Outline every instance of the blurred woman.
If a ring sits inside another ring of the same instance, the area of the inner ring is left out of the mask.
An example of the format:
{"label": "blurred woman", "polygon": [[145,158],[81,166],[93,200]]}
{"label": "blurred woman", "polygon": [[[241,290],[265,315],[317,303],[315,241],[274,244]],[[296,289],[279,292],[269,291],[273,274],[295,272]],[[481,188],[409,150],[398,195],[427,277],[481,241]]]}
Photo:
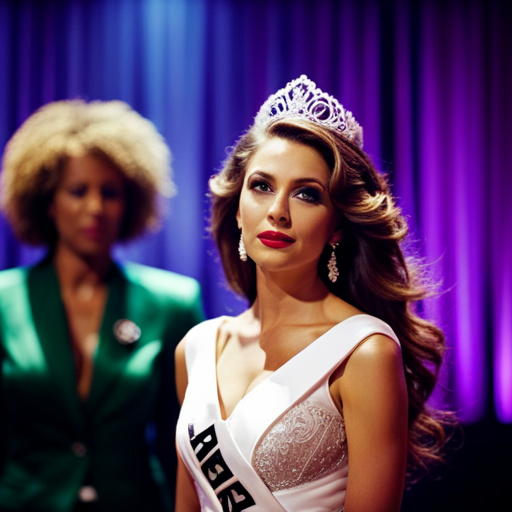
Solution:
{"label": "blurred woman", "polygon": [[249,309],[236,318],[225,317],[209,320],[193,328],[176,349],[177,390],[183,403],[177,429],[179,456],[176,512],[220,511],[399,512],[407,471],[440,459],[445,418],[425,404],[435,384],[444,349],[444,334],[435,326],[417,316],[412,305],[430,291],[421,283],[418,264],[405,258],[400,244],[408,230],[386,182],[362,149],[362,130],[350,112],[303,75],[270,97],[261,108],[252,127],[237,143],[221,171],[211,179],[212,207],[211,227],[229,284],[249,301]]}
{"label": "blurred woman", "polygon": [[203,318],[199,285],[194,279],[132,263],[119,264],[111,258],[115,242],[131,240],[157,225],[159,213],[158,196],[173,193],[169,149],[153,125],[122,102],[86,102],[75,100],[47,104],[25,121],[6,146],[1,177],[1,205],[20,241],[48,247],[47,256],[37,265],[0,272],[0,322],[2,462],[0,472],[0,510],[66,512],[83,510],[98,511],[155,511],[172,510],[175,463],[173,435],[177,411],[173,378],[173,357],[175,346],[187,330]]}

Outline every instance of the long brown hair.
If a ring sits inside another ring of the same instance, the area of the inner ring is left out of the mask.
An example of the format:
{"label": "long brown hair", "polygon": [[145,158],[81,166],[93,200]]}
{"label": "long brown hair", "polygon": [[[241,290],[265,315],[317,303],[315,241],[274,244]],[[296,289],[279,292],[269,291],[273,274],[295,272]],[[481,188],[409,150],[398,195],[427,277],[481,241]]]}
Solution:
{"label": "long brown hair", "polygon": [[318,263],[318,273],[333,293],[362,311],[380,318],[392,327],[401,343],[409,400],[409,479],[418,474],[417,470],[442,460],[442,449],[447,440],[447,427],[454,422],[450,413],[436,410],[428,405],[427,401],[434,388],[445,349],[444,334],[437,326],[417,315],[415,304],[434,293],[434,288],[425,277],[424,266],[417,258],[406,257],[403,247],[408,231],[407,223],[396,204],[385,177],[377,171],[367,154],[334,131],[309,121],[300,119],[288,119],[273,122],[266,127],[254,126],[243,135],[231,152],[220,172],[210,179],[211,201],[211,233],[217,245],[228,283],[237,292],[247,298],[252,305],[256,297],[256,269],[253,261],[241,262],[237,250],[240,233],[235,219],[246,169],[252,156],[267,139],[278,137],[309,146],[319,151],[331,170],[329,190],[332,201],[341,214],[342,239],[336,253],[340,275],[336,283],[331,283],[327,278],[327,262],[332,249],[327,245]]}

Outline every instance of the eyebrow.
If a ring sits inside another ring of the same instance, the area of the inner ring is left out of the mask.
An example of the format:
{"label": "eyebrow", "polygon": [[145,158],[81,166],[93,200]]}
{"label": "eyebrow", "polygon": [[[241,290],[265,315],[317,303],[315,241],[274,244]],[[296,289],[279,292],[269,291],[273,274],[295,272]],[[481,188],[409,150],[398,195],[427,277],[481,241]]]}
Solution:
{"label": "eyebrow", "polygon": [[[314,183],[319,185],[323,190],[327,190],[323,183],[318,180],[315,178],[301,178],[293,181],[297,184],[310,183]],[[274,180],[273,176],[265,172],[260,170],[255,170],[249,177],[250,180],[253,176],[257,175],[270,181],[274,181]]]}

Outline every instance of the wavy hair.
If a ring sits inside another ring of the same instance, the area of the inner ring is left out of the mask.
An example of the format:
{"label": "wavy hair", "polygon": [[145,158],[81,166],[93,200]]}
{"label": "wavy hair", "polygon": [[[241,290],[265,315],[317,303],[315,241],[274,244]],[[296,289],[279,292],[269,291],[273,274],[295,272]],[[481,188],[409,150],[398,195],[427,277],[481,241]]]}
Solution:
{"label": "wavy hair", "polygon": [[48,214],[48,208],[60,179],[62,168],[67,158],[92,154],[107,159],[121,171],[126,179],[128,207],[119,238],[124,241],[134,238],[147,229],[156,229],[161,212],[158,200],[158,195],[171,196],[174,192],[171,165],[171,153],[164,139],[150,121],[141,116],[122,101],[100,101],[64,100],[46,104],[30,116],[15,133],[6,145],[2,161],[2,172],[0,176],[0,205],[19,239],[33,245],[53,245],[57,237],[53,223]]}
{"label": "wavy hair", "polygon": [[366,313],[376,316],[389,324],[400,339],[409,399],[409,450],[408,479],[411,483],[433,464],[443,460],[443,448],[448,439],[449,427],[455,423],[452,413],[435,409],[426,403],[435,386],[445,350],[445,339],[442,331],[432,323],[421,318],[415,310],[414,303],[434,294],[434,288],[425,277],[424,266],[417,258],[406,257],[403,246],[408,230],[407,224],[395,202],[385,177],[376,170],[369,157],[358,147],[335,132],[312,122],[300,119],[287,119],[273,122],[265,127],[255,125],[245,133],[231,151],[220,172],[210,179],[211,203],[211,233],[217,245],[228,284],[252,304],[256,298],[256,270],[254,261],[240,262],[237,251],[239,236],[236,214],[246,169],[252,156],[268,138],[279,137],[314,148],[322,155],[330,169],[329,191],[332,202],[341,214],[342,239],[336,251],[340,275],[336,283],[331,283],[327,277],[327,263],[332,249],[327,244],[319,260],[318,271],[326,285],[334,294]]}

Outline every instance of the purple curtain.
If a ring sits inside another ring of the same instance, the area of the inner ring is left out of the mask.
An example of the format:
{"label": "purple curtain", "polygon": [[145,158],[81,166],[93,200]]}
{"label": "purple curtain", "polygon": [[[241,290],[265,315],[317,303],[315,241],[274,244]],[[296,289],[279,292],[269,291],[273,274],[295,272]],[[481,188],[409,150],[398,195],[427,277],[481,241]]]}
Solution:
{"label": "purple curtain", "polygon": [[[0,147],[29,114],[43,103],[62,98],[122,99],[155,122],[172,147],[178,193],[159,233],[117,250],[120,256],[190,275],[201,281],[208,315],[235,314],[246,305],[226,290],[218,259],[205,231],[208,204],[205,195],[209,175],[220,166],[227,149],[248,126],[265,97],[304,72],[322,88],[339,98],[364,127],[365,147],[380,169],[389,174],[403,209],[409,217],[417,249],[430,263],[430,270],[442,284],[442,296],[423,305],[425,314],[437,320],[446,331],[450,349],[435,400],[452,403],[469,424],[491,413],[504,423],[512,423],[512,214],[509,205],[512,186],[511,152],[512,86],[512,18],[509,3],[497,1],[436,1],[410,2],[405,0],[287,1],[186,0],[34,1],[0,1]],[[35,261],[43,252],[17,244],[4,219],[0,218],[0,269]]]}

